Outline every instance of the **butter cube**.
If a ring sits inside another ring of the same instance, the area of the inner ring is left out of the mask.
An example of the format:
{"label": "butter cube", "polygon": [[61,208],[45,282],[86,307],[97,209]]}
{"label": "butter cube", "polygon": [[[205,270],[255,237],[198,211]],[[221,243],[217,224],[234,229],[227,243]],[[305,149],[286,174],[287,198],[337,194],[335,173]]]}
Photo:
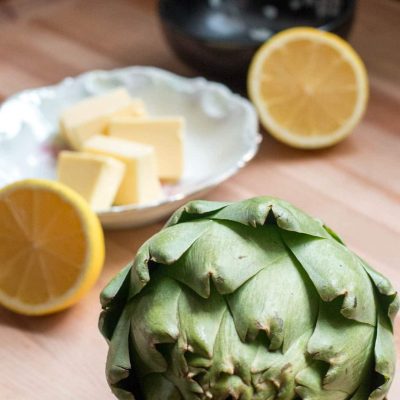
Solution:
{"label": "butter cube", "polygon": [[57,170],[58,180],[67,185],[83,196],[95,211],[103,210],[107,210],[112,204],[116,195],[123,178],[125,170],[125,165],[120,161],[106,156],[70,151],[62,151],[59,155],[58,159]]}
{"label": "butter cube", "polygon": [[158,166],[158,174],[161,180],[175,181],[179,180],[183,175],[184,161],[184,121],[182,117],[155,118],[149,119],[126,117],[117,117],[111,118],[108,129],[108,134],[112,137],[116,137],[153,146],[156,154]]}
{"label": "butter cube", "polygon": [[111,117],[118,116],[124,116],[143,117],[146,113],[144,103],[138,99],[132,99],[127,91],[123,87],[101,95],[87,98],[76,103],[65,109],[62,113],[60,119],[60,125],[61,131],[71,147],[77,150],[81,149],[84,141],[93,135],[105,133],[108,122]]}
{"label": "butter cube", "polygon": [[130,204],[141,204],[161,199],[163,195],[162,189],[157,174],[157,165],[154,151],[152,147],[137,143],[132,142],[117,138],[100,135],[96,135],[88,139],[83,145],[84,151],[104,155],[111,156],[123,162],[126,168],[123,179],[115,199],[115,204],[121,205]]}

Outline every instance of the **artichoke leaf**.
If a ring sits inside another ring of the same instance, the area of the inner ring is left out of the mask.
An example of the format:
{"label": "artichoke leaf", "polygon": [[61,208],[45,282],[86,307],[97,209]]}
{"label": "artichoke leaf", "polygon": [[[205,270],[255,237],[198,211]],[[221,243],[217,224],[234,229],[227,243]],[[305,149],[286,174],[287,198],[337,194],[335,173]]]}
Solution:
{"label": "artichoke leaf", "polygon": [[151,261],[160,264],[169,265],[177,261],[208,228],[212,222],[207,220],[184,223],[164,229],[159,232],[147,241],[139,250],[135,258],[131,272],[131,286],[130,297],[136,295],[150,280],[149,264]]}
{"label": "artichoke leaf", "polygon": [[199,237],[196,241],[177,263],[165,269],[168,275],[188,286],[202,297],[207,298],[210,294],[212,282],[219,293],[224,294],[232,293],[245,282],[262,269],[273,263],[283,255],[285,250],[275,227],[253,229],[240,224],[227,221],[212,221],[206,233]]}
{"label": "artichoke leaf", "polygon": [[[188,360],[193,361],[195,368],[200,364],[204,364],[206,359],[210,360],[208,366],[212,363],[215,341],[221,326],[223,316],[227,309],[227,305],[223,297],[213,288],[209,297],[206,302],[194,292],[187,288],[183,288],[184,295],[180,299],[178,312],[180,320],[180,327],[182,351],[189,351]],[[202,363],[199,357],[203,358]],[[197,358],[192,356],[197,354]]]}
{"label": "artichoke leaf", "polygon": [[197,221],[182,223],[178,226],[171,226],[161,231],[152,238],[149,242],[149,253],[152,261],[165,265],[169,265],[175,262],[191,247],[194,242],[210,228],[212,222],[208,220],[200,220]]}
{"label": "artichoke leaf", "polygon": [[375,371],[383,377],[383,384],[374,390],[369,397],[370,400],[380,400],[384,399],[392,383],[395,371],[396,357],[396,348],[390,322],[387,316],[383,310],[379,310],[378,319],[377,332],[374,352],[375,354]]}
{"label": "artichoke leaf", "polygon": [[324,390],[345,390],[349,395],[355,392],[370,370],[373,357],[373,348],[376,328],[367,324],[345,318],[340,312],[340,303],[337,301],[330,303],[325,303],[321,302],[317,324],[308,344],[308,352],[313,359],[323,361],[329,364],[329,368],[325,376],[323,377],[322,386]]}
{"label": "artichoke leaf", "polygon": [[200,217],[206,217],[214,212],[223,208],[232,203],[226,202],[218,202],[199,200],[194,200],[181,207],[176,211],[172,215],[167,222],[165,226],[167,227],[171,226],[196,219]]}
{"label": "artichoke leaf", "polygon": [[[220,328],[217,335],[214,346],[213,362],[208,374],[208,379],[210,383],[210,391],[214,394],[213,387],[221,382],[221,377],[228,376],[235,376],[241,379],[241,390],[245,392],[245,387],[252,388],[252,363],[258,353],[261,352],[267,353],[267,350],[262,340],[247,343],[243,343],[240,339],[236,330],[233,319],[227,308],[222,319]],[[225,399],[231,392],[231,388],[228,383],[224,389],[219,384],[217,391],[221,399]],[[229,378],[226,383],[233,382]],[[237,386],[237,379],[235,379],[236,384]]]}
{"label": "artichoke leaf", "polygon": [[212,400],[226,400],[227,396],[229,396],[234,399],[247,400],[255,400],[254,392],[252,387],[245,384],[238,376],[232,375],[223,375],[213,387],[212,396]]}
{"label": "artichoke leaf", "polygon": [[222,318],[227,309],[226,301],[213,289],[207,302],[190,289],[168,277],[164,275],[165,269],[159,269],[152,276],[152,285],[146,287],[134,298],[135,306],[132,312],[131,330],[134,341],[135,350],[142,363],[141,370],[143,374],[156,373],[164,373],[168,379],[179,387],[180,391],[186,393],[186,398],[194,392],[204,393],[193,377],[205,369],[198,366],[209,367],[212,362],[216,337],[219,331]]}
{"label": "artichoke leaf", "polygon": [[185,345],[185,341],[184,338],[180,337],[177,343],[172,347],[170,355],[169,367],[165,374],[165,375],[170,381],[174,383],[181,393],[184,399],[193,400],[202,400],[206,398],[206,385],[202,385],[201,378],[206,370],[199,368],[194,368],[189,365],[187,357],[189,351]]}
{"label": "artichoke leaf", "polygon": [[103,310],[100,315],[98,326],[100,331],[107,341],[110,341],[121,315],[125,303],[129,294],[129,273],[131,268],[131,264],[129,264],[119,272],[102,291],[100,295],[100,299]]}
{"label": "artichoke leaf", "polygon": [[134,298],[134,305],[131,312],[131,331],[136,352],[144,365],[141,369],[143,374],[159,372],[159,373],[167,371],[167,361],[161,353],[157,350],[156,345],[176,342],[180,334],[178,316],[177,312],[179,299],[182,292],[180,285],[172,279],[161,277],[157,275],[153,277],[151,286],[146,286],[139,295]]}
{"label": "artichoke leaf", "polygon": [[368,396],[370,392],[370,383],[367,379],[366,381],[362,383],[355,393],[351,396],[349,400],[364,400],[368,399]]}
{"label": "artichoke leaf", "polygon": [[125,282],[132,266],[132,263],[130,263],[122,269],[108,284],[103,290],[100,295],[100,299],[102,308],[105,309],[110,305],[121,290],[123,285]]}
{"label": "artichoke leaf", "polygon": [[346,318],[352,319],[372,325],[376,325],[376,316],[375,297],[373,287],[368,275],[357,257],[344,246],[332,239],[327,239],[315,238],[305,235],[281,230],[283,240],[307,273],[317,290],[322,300],[326,302],[332,301],[340,296],[344,296],[341,312]]}
{"label": "artichoke leaf", "polygon": [[159,392],[163,393],[163,400],[184,400],[176,385],[169,381],[166,377],[161,374],[149,374],[143,378],[142,386],[143,390],[146,400],[160,400]]}
{"label": "artichoke leaf", "polygon": [[254,198],[237,203],[233,203],[214,213],[212,218],[219,220],[223,220],[232,221],[255,228],[255,227],[264,225],[271,210],[272,204],[274,200],[267,198]]}
{"label": "artichoke leaf", "polygon": [[276,352],[268,354],[276,356],[270,360],[264,373],[261,373],[257,383],[270,382],[275,386],[277,392],[276,397],[277,400],[292,400],[295,396],[296,379],[297,374],[308,366],[307,345],[313,330],[306,330],[296,341],[292,343],[289,349],[283,354]]}
{"label": "artichoke leaf", "polygon": [[106,377],[113,393],[119,398],[125,400],[135,400],[130,386],[125,388],[124,381],[133,380],[132,374],[133,372],[130,357],[130,352],[129,345],[130,341],[129,336],[130,318],[133,305],[127,303],[120,317],[109,344],[109,349],[106,364]]}
{"label": "artichoke leaf", "polygon": [[369,400],[380,400],[384,399],[391,385],[395,371],[396,358],[395,356],[396,352],[393,334],[393,322],[399,308],[399,297],[396,291],[391,284],[388,279],[373,269],[363,260],[361,260],[364,267],[374,284],[377,290],[378,304],[378,321],[374,353],[375,355],[375,372],[381,376],[383,383],[370,394]]}
{"label": "artichoke leaf", "polygon": [[347,400],[349,396],[349,393],[339,390],[324,390],[322,386],[322,382],[327,370],[327,365],[323,362],[319,361],[315,361],[309,365],[309,366],[298,373],[296,377],[296,381],[297,385],[295,389],[296,393],[300,396],[302,400]]}
{"label": "artichoke leaf", "polygon": [[[296,265],[296,261],[288,254],[282,253],[281,257],[274,262],[268,265],[247,281],[227,298],[235,323],[236,328],[242,340],[254,340],[261,330],[265,331],[270,340],[269,349],[273,351],[281,348],[284,354],[304,332],[309,332],[310,337],[314,328],[318,310],[318,296],[311,282],[301,267]],[[265,227],[271,229],[274,227]]]}
{"label": "artichoke leaf", "polygon": [[140,248],[137,253],[133,262],[130,274],[130,285],[129,298],[131,298],[141,291],[146,284],[150,281],[150,275],[148,265],[150,261],[149,247],[149,243],[145,242]]}
{"label": "artichoke leaf", "polygon": [[380,298],[380,302],[381,306],[385,304],[385,310],[383,311],[390,319],[392,330],[393,326],[394,319],[398,311],[400,306],[400,302],[398,294],[388,279],[368,265],[364,260],[360,259],[364,268],[372,280],[377,289]]}

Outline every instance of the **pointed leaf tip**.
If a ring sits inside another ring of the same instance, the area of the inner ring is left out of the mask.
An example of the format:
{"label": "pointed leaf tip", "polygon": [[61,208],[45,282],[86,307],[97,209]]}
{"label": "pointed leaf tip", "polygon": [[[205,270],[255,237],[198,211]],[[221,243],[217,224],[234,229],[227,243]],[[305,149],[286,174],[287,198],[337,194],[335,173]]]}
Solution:
{"label": "pointed leaf tip", "polygon": [[197,219],[201,216],[205,216],[211,214],[216,211],[221,209],[230,204],[231,203],[225,202],[218,202],[199,200],[194,200],[181,207],[176,211],[172,215],[166,223],[165,227],[169,227],[180,223],[185,222],[191,221]]}
{"label": "pointed leaf tip", "polygon": [[132,262],[131,262],[123,268],[107,285],[100,294],[100,300],[103,310],[110,304],[121,289],[129,273],[132,266]]}

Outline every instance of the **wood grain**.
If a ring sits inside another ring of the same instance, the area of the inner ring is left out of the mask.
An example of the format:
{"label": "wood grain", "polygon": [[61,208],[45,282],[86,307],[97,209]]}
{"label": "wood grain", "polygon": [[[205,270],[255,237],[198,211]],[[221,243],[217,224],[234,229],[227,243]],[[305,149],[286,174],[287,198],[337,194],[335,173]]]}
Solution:
{"label": "wood grain", "polygon": [[[400,258],[397,252],[400,246],[400,77],[398,44],[400,37],[400,2],[389,0],[362,0],[351,41],[367,63],[371,80],[371,95],[367,115],[350,138],[332,149],[314,152],[302,152],[283,146],[266,135],[257,157],[247,168],[212,192],[207,198],[215,200],[233,200],[264,194],[282,197],[324,220],[342,235],[351,248],[392,279],[396,287],[400,288]],[[189,76],[198,74],[184,65],[172,54],[163,39],[157,18],[155,1],[137,0],[1,0],[0,5],[0,100],[27,87],[52,84],[68,76],[92,69],[111,68],[137,64],[158,66]],[[103,274],[96,286],[82,302],[68,311],[55,316],[32,319],[18,316],[0,309],[0,400],[93,400],[113,399],[104,379],[106,345],[96,329],[99,310],[98,293],[111,277],[133,257],[139,245],[161,227],[161,223],[140,229],[106,232],[107,259]],[[400,374],[397,374],[389,399],[400,399]],[[400,350],[400,323],[397,319],[397,346]]]}

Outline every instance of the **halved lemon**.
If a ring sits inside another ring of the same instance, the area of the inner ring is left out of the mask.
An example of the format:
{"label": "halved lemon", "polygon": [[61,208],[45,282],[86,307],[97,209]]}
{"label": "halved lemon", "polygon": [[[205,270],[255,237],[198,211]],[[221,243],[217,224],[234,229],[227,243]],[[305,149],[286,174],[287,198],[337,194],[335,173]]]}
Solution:
{"label": "halved lemon", "polygon": [[319,148],[333,145],[351,133],[365,111],[368,98],[368,78],[364,64],[353,48],[337,35],[312,28],[299,27],[286,30],[274,36],[259,49],[253,59],[248,74],[248,89],[250,98],[256,107],[262,124],[277,139],[292,146],[302,148]]}
{"label": "halved lemon", "polygon": [[104,239],[102,229],[98,218],[83,198],[65,185],[52,181],[31,179],[17,182],[0,190],[0,304],[16,312],[28,315],[43,315],[62,310],[77,302],[92,286],[98,277],[104,261]]}

